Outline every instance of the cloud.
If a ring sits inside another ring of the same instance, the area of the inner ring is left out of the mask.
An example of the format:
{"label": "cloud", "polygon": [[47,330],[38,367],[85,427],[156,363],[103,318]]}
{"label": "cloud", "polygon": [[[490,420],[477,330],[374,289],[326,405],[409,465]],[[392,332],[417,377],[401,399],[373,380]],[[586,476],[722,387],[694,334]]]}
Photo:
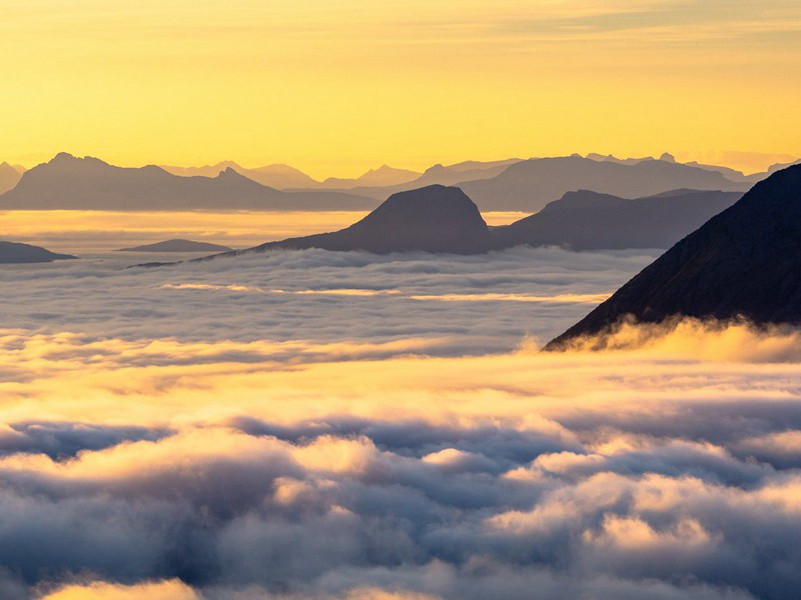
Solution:
{"label": "cloud", "polygon": [[203,600],[200,596],[188,586],[177,580],[171,580],[157,583],[142,583],[129,586],[99,582],[93,582],[87,585],[69,585],[41,597],[42,600],[137,600],[145,597],[154,600]]}
{"label": "cloud", "polygon": [[[601,294],[645,261],[640,254],[574,255],[546,249],[478,257],[394,257],[302,252],[150,270],[119,270],[95,264],[15,271],[9,277],[21,301],[6,301],[13,327],[0,333],[0,595],[7,598],[164,596],[205,600],[318,599],[437,600],[529,597],[533,589],[544,599],[593,598],[722,599],[795,598],[801,586],[801,502],[801,391],[797,331],[754,328],[744,323],[677,322],[662,328],[625,324],[602,352],[539,353],[537,342],[588,308],[584,304],[483,300],[417,301],[410,296],[457,297],[474,294],[551,297]],[[53,318],[26,322],[35,313],[51,313]]]}

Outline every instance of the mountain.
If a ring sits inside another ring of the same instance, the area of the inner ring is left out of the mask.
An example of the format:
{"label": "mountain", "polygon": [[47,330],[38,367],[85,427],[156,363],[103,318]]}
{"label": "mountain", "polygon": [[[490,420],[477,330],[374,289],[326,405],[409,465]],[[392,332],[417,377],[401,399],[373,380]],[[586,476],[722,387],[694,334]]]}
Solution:
{"label": "mountain", "polygon": [[252,169],[245,168],[232,161],[225,161],[212,165],[197,167],[160,166],[166,171],[174,175],[186,177],[196,176],[215,177],[221,172],[229,168],[246,177],[263,185],[277,189],[304,188],[319,187],[319,183],[298,169],[284,164],[274,164]]}
{"label": "mountain", "polygon": [[[603,162],[612,162],[620,164],[626,164],[630,165],[639,163],[648,160],[657,160],[653,157],[631,158],[620,159],[611,154],[607,155],[603,155],[595,153],[586,154],[587,159]],[[576,157],[581,155],[572,155]]]}
{"label": "mountain", "polygon": [[768,175],[765,173],[758,173],[749,175],[745,175],[743,172],[724,166],[703,164],[695,161],[684,163],[688,166],[710,171],[715,171],[720,173],[729,180],[736,182],[750,183],[753,184],[763,179]]}
{"label": "mountain", "polygon": [[0,264],[31,263],[43,263],[58,260],[76,259],[75,256],[54,253],[40,247],[27,244],[10,242],[4,241],[0,241]]}
{"label": "mountain", "polygon": [[414,171],[390,167],[386,165],[383,165],[377,169],[371,169],[358,178],[354,179],[333,178],[329,178],[322,182],[318,187],[330,189],[350,189],[360,187],[383,187],[403,184],[414,180],[420,177],[421,173]]}
{"label": "mountain", "polygon": [[120,252],[220,252],[231,251],[230,247],[204,242],[200,242],[183,239],[173,239],[160,242],[133,247],[119,249]]}
{"label": "mountain", "polygon": [[201,209],[210,210],[313,210],[369,210],[377,206],[375,201],[339,192],[321,192],[315,191],[289,192],[272,189],[245,177],[229,167],[213,178],[201,176],[182,177],[171,174],[159,167],[125,168],[113,166],[95,158],[77,158],[62,152],[50,161],[26,171],[15,188],[0,196],[0,209],[147,210],[174,211]]}
{"label": "mountain", "polygon": [[510,165],[520,161],[520,159],[507,159],[493,162],[467,161],[447,166],[439,164],[430,167],[416,178],[397,185],[368,186],[363,183],[349,189],[348,192],[378,199],[386,198],[389,194],[435,185],[451,186],[461,182],[478,180],[493,177],[501,173]]}
{"label": "mountain", "polygon": [[343,230],[264,244],[251,250],[292,249],[318,248],[337,251],[362,250],[380,254],[408,251],[418,251],[466,254],[485,252],[492,246],[488,228],[474,203],[459,188],[436,185],[415,190],[397,193],[391,196],[375,210],[358,222]]}
{"label": "mountain", "polygon": [[771,165],[768,169],[765,175],[771,175],[776,172],[801,163],[801,159],[788,163],[779,163]]}
{"label": "mountain", "polygon": [[563,196],[566,192],[581,189],[589,189],[602,193],[627,198],[637,198],[679,188],[702,190],[745,191],[749,185],[728,180],[721,173],[709,171],[663,160],[646,160],[632,164],[626,164],[588,159],[577,156],[535,159],[520,162],[510,165],[500,174],[492,178],[458,184],[475,202],[482,211],[515,211],[536,212],[543,208],[546,204]]}
{"label": "mountain", "polygon": [[534,246],[554,245],[577,251],[603,249],[650,248],[667,248],[715,215],[735,203],[743,194],[736,192],[678,190],[649,197],[630,200],[586,190],[566,193],[561,199],[548,204],[539,212],[507,226],[494,228],[490,231],[498,246],[505,247],[524,244]]}
{"label": "mountain", "polygon": [[22,177],[22,173],[15,167],[6,162],[0,163],[0,194],[12,189],[15,187]]}
{"label": "mountain", "polygon": [[740,200],[679,242],[578,323],[548,344],[547,349],[560,349],[573,338],[600,333],[630,314],[640,322],[659,322],[674,316],[727,319],[743,316],[758,324],[777,323],[801,324],[801,165],[782,170],[756,185]]}

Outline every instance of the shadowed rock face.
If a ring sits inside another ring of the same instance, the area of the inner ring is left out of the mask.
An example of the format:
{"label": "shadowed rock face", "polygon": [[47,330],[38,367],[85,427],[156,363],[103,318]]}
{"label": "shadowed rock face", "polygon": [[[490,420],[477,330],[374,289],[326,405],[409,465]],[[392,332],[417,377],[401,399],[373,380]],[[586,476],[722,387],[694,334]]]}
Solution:
{"label": "shadowed rock face", "polygon": [[493,229],[492,234],[498,246],[505,247],[520,245],[542,246],[551,245],[578,251],[605,249],[648,248],[667,248],[720,212],[735,203],[743,194],[736,192],[680,190],[652,197],[629,200],[585,190],[565,194],[561,199],[548,204],[541,212],[506,226]]}
{"label": "shadowed rock face", "polygon": [[223,252],[232,250],[229,247],[205,242],[199,242],[183,239],[173,239],[155,243],[133,247],[119,249],[120,252]]}
{"label": "shadowed rock face", "polygon": [[291,249],[320,248],[330,250],[363,250],[380,254],[407,251],[419,251],[469,254],[485,252],[491,248],[492,243],[488,228],[475,205],[459,188],[436,185],[392,195],[374,211],[360,221],[343,230],[264,244],[253,250],[259,251],[282,248]]}
{"label": "shadowed rock face", "polygon": [[0,241],[0,264],[33,263],[38,263],[51,262],[57,260],[74,259],[77,257],[69,255],[53,253],[43,248],[27,244],[10,242]]}
{"label": "shadowed rock face", "polygon": [[727,319],[743,316],[758,324],[777,323],[801,324],[801,165],[776,173],[753,187],[742,199],[679,242],[578,323],[548,344],[545,349],[560,349],[571,339],[579,336],[596,334],[613,325],[627,314],[642,322],[659,322],[674,316]]}

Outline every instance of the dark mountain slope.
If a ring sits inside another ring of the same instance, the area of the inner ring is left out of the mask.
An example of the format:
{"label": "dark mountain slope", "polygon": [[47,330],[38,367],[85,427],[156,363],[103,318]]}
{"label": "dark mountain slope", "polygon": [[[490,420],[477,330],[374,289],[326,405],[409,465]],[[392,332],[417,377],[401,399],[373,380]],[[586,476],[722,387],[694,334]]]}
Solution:
{"label": "dark mountain slope", "polygon": [[776,173],[753,187],[742,199],[679,242],[578,323],[547,345],[546,349],[559,349],[572,338],[602,332],[628,314],[642,322],[659,322],[673,316],[725,319],[743,316],[758,324],[777,323],[801,324],[801,166],[795,166]]}

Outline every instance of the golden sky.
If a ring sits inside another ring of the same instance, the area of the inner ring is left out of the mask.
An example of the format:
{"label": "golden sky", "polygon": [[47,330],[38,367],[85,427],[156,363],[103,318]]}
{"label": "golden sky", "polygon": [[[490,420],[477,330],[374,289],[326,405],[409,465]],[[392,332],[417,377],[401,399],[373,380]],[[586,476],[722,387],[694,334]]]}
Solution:
{"label": "golden sky", "polygon": [[0,0],[1,159],[32,166],[63,150],[128,165],[151,163],[190,165],[233,159],[248,167],[286,161],[316,176],[354,175],[383,163],[419,169],[437,162],[598,152],[630,156],[670,151],[685,159],[719,160],[750,170],[801,153],[801,120],[795,115],[801,84],[801,4],[796,0],[481,0],[309,0],[286,2],[271,0]]}

